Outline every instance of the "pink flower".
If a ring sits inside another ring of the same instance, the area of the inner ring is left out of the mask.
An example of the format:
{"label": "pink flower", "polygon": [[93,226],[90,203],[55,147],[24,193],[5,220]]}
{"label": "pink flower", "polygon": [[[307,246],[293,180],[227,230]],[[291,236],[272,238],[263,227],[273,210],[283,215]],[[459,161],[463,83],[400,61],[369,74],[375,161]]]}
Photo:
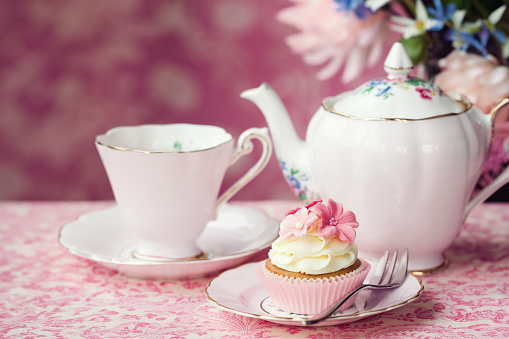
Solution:
{"label": "pink flower", "polygon": [[[307,205],[304,207],[309,210],[309,208],[320,202],[322,202],[322,199],[318,199],[318,200],[313,201]],[[288,211],[285,215],[285,217],[291,214],[295,214],[300,208],[299,208],[292,210]]]}
{"label": "pink flower", "polygon": [[318,220],[318,216],[314,214],[309,212],[307,208],[304,207],[298,210],[297,210],[295,214],[290,214],[281,222],[281,226],[279,234],[282,239],[285,239],[292,235],[296,236],[301,237],[305,236],[310,230],[314,228],[314,223]]}
{"label": "pink flower", "polygon": [[509,96],[509,67],[500,65],[496,58],[492,56],[485,57],[456,50],[455,50],[446,57],[438,62],[442,70],[434,79],[435,84],[445,91],[449,91],[460,93],[486,113],[488,113],[501,99]]}
{"label": "pink flower", "polygon": [[[489,113],[492,108],[502,99],[509,96],[509,67],[499,64],[496,58],[490,55],[486,57],[455,50],[446,57],[438,62],[442,70],[434,79],[435,84],[444,90],[462,94],[485,113]],[[509,141],[509,113],[508,109],[503,109],[498,115],[492,142],[481,176],[472,195],[474,197],[485,187],[493,181],[507,165],[509,150],[504,148],[504,144]]]}
{"label": "pink flower", "polygon": [[329,199],[326,205],[322,203],[318,203],[311,208],[310,211],[316,214],[321,218],[318,233],[324,237],[338,235],[339,239],[346,242],[353,243],[356,237],[356,232],[355,230],[359,225],[353,212],[343,210],[343,205],[334,201]]}
{"label": "pink flower", "polygon": [[292,0],[295,4],[280,11],[276,17],[279,21],[294,27],[301,31],[288,37],[286,41],[294,53],[302,54],[305,63],[311,65],[327,64],[317,73],[318,80],[328,80],[344,65],[342,80],[345,83],[351,82],[363,72],[366,66],[371,67],[375,65],[384,54],[384,46],[391,45],[386,43],[390,39],[389,28],[389,15],[384,11],[379,11],[360,20],[355,14],[337,10],[337,3],[333,0],[315,0],[311,1],[299,0]]}
{"label": "pink flower", "polygon": [[422,99],[431,100],[432,100],[431,93],[432,93],[431,90],[423,88],[418,88],[420,87],[416,88],[416,91],[419,92]]}
{"label": "pink flower", "polygon": [[318,199],[314,201],[313,201],[307,205],[305,206],[308,210],[312,207],[318,203],[322,203],[322,199],[320,198]]}

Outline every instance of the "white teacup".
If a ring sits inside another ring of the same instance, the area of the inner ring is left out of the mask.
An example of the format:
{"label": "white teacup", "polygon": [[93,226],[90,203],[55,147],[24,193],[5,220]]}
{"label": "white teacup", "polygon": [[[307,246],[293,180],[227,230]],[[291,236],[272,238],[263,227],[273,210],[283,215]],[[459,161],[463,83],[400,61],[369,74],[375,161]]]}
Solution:
{"label": "white teacup", "polygon": [[[207,223],[214,218],[218,206],[229,199],[252,179],[259,174],[269,161],[272,150],[272,146],[266,128],[251,128],[242,133],[235,150],[233,137],[222,128],[213,126],[186,124],[171,124],[167,125],[147,125],[113,128],[105,134],[96,137],[96,145],[107,173],[118,206],[126,224],[132,231],[139,241],[134,254],[139,258],[151,260],[167,260],[199,257],[203,251],[196,246],[196,240],[204,229]],[[260,140],[263,146],[263,151],[259,160],[249,171],[218,198],[219,191],[226,171],[239,157],[250,153],[253,147],[251,142],[252,138]]]}

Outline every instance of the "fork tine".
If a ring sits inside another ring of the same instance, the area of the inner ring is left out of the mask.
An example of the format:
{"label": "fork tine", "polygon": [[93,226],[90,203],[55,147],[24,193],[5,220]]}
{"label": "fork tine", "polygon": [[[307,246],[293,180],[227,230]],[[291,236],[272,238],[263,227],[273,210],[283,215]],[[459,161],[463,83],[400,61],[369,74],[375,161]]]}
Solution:
{"label": "fork tine", "polygon": [[409,249],[405,248],[397,269],[395,273],[394,272],[394,277],[391,282],[392,283],[393,282],[398,283],[403,281],[406,276],[408,272],[408,250]]}
{"label": "fork tine", "polygon": [[395,250],[390,263],[389,264],[385,273],[382,283],[384,285],[388,284],[390,282],[393,275],[394,270],[398,254],[398,252],[399,251]]}
{"label": "fork tine", "polygon": [[370,279],[369,283],[374,285],[378,285],[382,279],[383,275],[389,255],[389,250],[386,250],[386,251],[379,261],[371,278]]}

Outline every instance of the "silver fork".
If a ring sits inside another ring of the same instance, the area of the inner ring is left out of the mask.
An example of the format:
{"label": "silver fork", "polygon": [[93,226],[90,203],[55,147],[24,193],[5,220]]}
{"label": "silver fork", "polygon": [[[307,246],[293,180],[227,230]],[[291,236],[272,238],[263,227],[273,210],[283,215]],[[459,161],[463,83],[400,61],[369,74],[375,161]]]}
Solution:
{"label": "silver fork", "polygon": [[391,261],[387,264],[390,252],[387,250],[378,263],[372,276],[368,284],[363,284],[342,298],[326,309],[311,318],[301,320],[303,325],[312,325],[320,322],[328,318],[333,314],[350,298],[357,293],[364,289],[388,289],[398,287],[404,282],[408,272],[408,251],[406,248],[396,268],[398,252],[394,251]]}

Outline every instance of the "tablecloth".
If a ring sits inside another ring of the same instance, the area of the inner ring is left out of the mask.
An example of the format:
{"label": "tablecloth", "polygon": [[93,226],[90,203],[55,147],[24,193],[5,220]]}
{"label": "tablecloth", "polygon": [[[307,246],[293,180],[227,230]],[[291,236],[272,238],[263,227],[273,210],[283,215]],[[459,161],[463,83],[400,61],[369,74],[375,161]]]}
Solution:
{"label": "tablecloth", "polygon": [[[327,327],[308,327],[286,326],[234,314],[218,308],[207,301],[203,292],[208,281],[219,273],[207,277],[170,281],[147,281],[123,276],[96,263],[69,253],[58,243],[58,234],[61,227],[84,213],[112,206],[113,202],[0,202],[0,336],[8,338],[36,338],[43,337],[66,338],[285,338],[290,336],[298,338],[377,338],[438,337],[442,338],[509,337],[509,204],[486,203],[476,207],[469,217],[461,234],[446,253],[450,263],[447,269],[437,274],[422,277],[425,290],[417,300],[400,308],[355,322]],[[272,218],[281,219],[287,207],[294,207],[295,202],[283,201],[241,202],[264,209]],[[260,260],[267,254],[262,252],[249,260]]]}

